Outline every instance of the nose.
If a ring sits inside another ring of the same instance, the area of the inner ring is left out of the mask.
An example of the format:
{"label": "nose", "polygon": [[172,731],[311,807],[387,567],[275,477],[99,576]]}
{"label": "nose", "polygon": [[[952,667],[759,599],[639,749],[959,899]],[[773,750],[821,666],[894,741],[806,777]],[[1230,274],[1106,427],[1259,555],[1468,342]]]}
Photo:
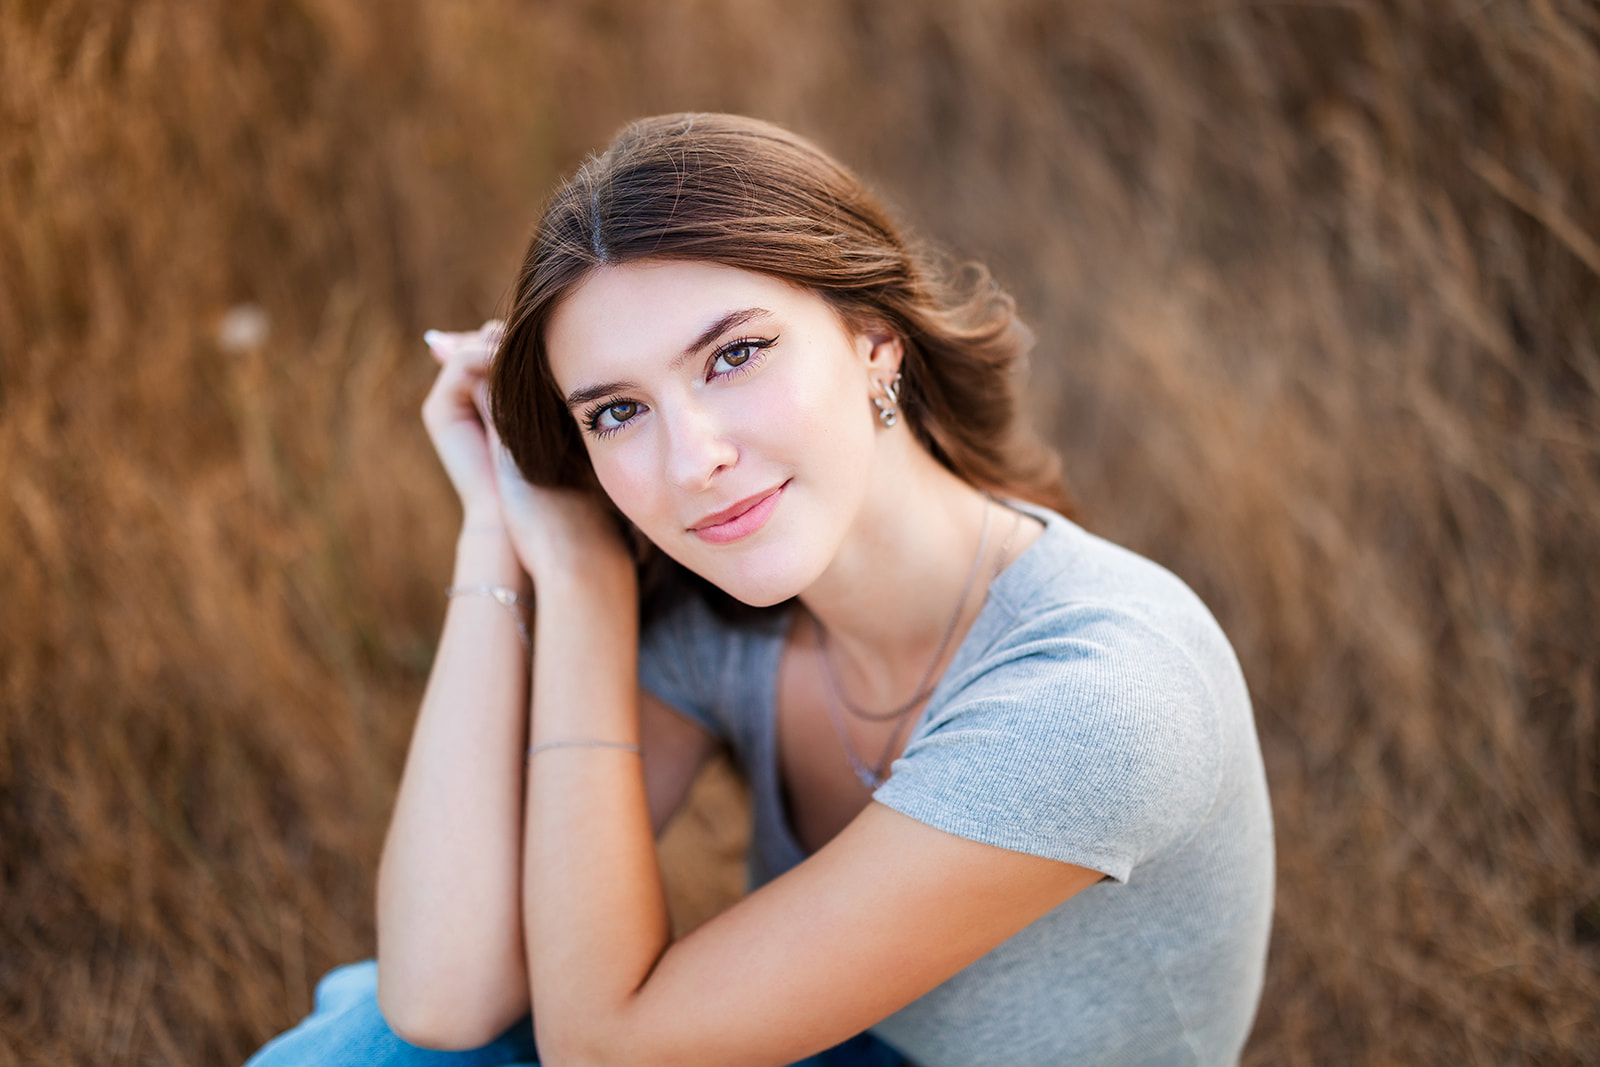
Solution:
{"label": "nose", "polygon": [[706,489],[719,472],[734,465],[738,458],[738,449],[710,410],[704,406],[692,403],[682,407],[667,421],[668,443],[665,476],[674,487],[691,491]]}

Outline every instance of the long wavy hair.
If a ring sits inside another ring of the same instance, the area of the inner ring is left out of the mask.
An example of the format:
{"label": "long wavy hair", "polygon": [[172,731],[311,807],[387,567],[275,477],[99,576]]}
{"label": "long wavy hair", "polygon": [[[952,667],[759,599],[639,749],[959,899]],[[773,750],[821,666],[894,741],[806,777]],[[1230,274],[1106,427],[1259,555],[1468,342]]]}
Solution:
{"label": "long wavy hair", "polygon": [[[603,153],[589,158],[548,200],[510,296],[507,327],[489,372],[490,410],[496,429],[524,475],[535,484],[601,492],[575,418],[567,408],[549,368],[543,335],[561,300],[599,267],[648,259],[705,260],[772,276],[817,292],[852,330],[879,323],[896,333],[903,344],[901,410],[912,433],[937,461],[974,487],[1073,513],[1058,457],[1018,419],[1017,373],[1033,337],[1016,317],[1014,301],[980,264],[953,269],[933,248],[908,241],[860,179],[811,142],[769,122],[728,114],[684,113],[644,119],[626,126]],[[675,577],[672,564],[635,532],[647,602]]]}

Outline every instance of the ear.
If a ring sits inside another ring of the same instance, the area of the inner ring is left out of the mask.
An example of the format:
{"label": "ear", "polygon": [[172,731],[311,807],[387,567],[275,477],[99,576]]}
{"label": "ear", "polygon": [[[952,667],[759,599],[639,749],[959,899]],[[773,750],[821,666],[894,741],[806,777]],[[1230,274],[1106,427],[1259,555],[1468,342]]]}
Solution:
{"label": "ear", "polygon": [[887,380],[899,372],[904,353],[902,341],[897,333],[881,323],[872,323],[856,335],[856,345],[857,351],[870,375],[875,379]]}

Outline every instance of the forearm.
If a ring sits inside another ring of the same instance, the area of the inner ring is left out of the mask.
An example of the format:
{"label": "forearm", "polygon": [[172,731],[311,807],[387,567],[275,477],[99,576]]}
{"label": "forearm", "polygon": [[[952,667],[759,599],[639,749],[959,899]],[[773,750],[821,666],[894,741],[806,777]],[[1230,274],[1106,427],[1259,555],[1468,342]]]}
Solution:
{"label": "forearm", "polygon": [[[550,1063],[591,1060],[597,1040],[615,1041],[628,1004],[669,942],[670,926],[654,845],[640,757],[620,748],[558,747],[538,752],[529,768],[524,838],[523,901],[529,973],[534,997],[540,1006],[540,1043]],[[533,679],[533,742],[584,739],[637,744],[637,590],[631,566],[607,561],[539,584],[540,612],[534,641],[538,666]]]}
{"label": "forearm", "polygon": [[[379,868],[377,902],[379,997],[390,1023],[415,1041],[443,1046],[482,1043],[529,1009],[518,889],[528,655],[509,610],[490,597],[467,595],[450,599],[435,659],[417,720]],[[488,521],[470,518],[458,543],[453,585],[502,585],[524,593],[529,589],[508,539]]]}

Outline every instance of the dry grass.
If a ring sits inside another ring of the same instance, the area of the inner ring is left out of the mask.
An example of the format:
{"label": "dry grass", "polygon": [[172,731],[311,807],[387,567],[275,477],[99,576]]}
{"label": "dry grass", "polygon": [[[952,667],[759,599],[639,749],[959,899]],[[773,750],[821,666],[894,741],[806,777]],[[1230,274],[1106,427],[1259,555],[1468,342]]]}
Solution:
{"label": "dry grass", "polygon": [[[542,190],[628,116],[688,107],[749,111],[808,131],[871,175],[922,231],[993,262],[1042,338],[1033,371],[1035,414],[1063,446],[1090,525],[1171,565],[1207,596],[1238,646],[1254,691],[1278,820],[1280,892],[1268,987],[1248,1059],[1254,1063],[1595,1063],[1600,1045],[1600,13],[1582,0],[1278,3],[997,0],[916,4],[702,0],[689,4],[465,2],[13,0],[0,6],[0,924],[0,1063],[232,1063],[304,1013],[323,969],[371,952],[373,866],[438,624],[456,510],[415,416],[430,376],[421,327],[479,322],[502,293]],[[682,924],[727,899],[736,785],[708,780],[667,850]],[[231,354],[214,340],[221,312],[244,301],[268,310],[271,338]]]}

